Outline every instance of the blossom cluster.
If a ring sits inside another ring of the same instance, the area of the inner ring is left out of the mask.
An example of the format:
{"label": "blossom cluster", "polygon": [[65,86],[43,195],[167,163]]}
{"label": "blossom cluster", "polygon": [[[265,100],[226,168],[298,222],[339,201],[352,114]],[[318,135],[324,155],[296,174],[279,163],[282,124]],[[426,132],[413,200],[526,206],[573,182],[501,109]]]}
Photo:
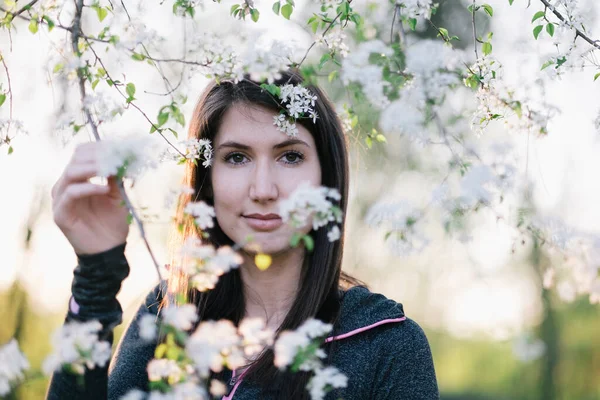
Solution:
{"label": "blossom cluster", "polygon": [[172,160],[176,161],[180,164],[184,163],[188,159],[193,161],[198,160],[202,161],[202,164],[206,169],[212,165],[213,153],[213,149],[210,140],[206,139],[190,139],[188,140],[181,141],[174,147],[167,147],[165,151],[160,155],[161,160]]}
{"label": "blossom cluster", "polygon": [[393,50],[381,40],[370,40],[359,44],[355,50],[347,57],[343,60],[340,76],[344,85],[348,86],[352,82],[359,84],[363,92],[374,106],[380,108],[384,108],[390,103],[385,91],[391,84],[383,78],[383,66],[375,65],[370,62],[370,54],[380,54],[385,56],[389,56],[393,54]]}
{"label": "blossom cluster", "polygon": [[47,375],[62,368],[70,371],[75,374],[81,375],[84,374],[86,368],[93,369],[96,367],[104,367],[110,359],[111,353],[111,347],[109,342],[99,340],[99,334],[102,329],[101,323],[95,320],[83,323],[76,321],[67,322],[55,332],[53,340],[54,352],[49,356],[45,360],[42,368]]}
{"label": "blossom cluster", "polygon": [[404,8],[403,13],[407,18],[416,18],[420,17],[428,19],[430,18],[433,4],[433,0],[397,0],[395,4],[400,5]]}
{"label": "blossom cluster", "polygon": [[[307,226],[312,221],[313,230],[317,230],[331,222],[338,223],[342,223],[342,213],[339,207],[335,206],[331,201],[341,201],[341,196],[337,190],[324,187],[314,187],[304,181],[289,197],[280,203],[280,214],[284,222],[288,222],[295,228],[301,228]],[[339,239],[340,233],[339,227],[335,226],[328,232],[330,242]]]}
{"label": "blossom cluster", "polygon": [[294,137],[298,135],[298,130],[295,123],[296,119],[308,116],[315,124],[318,116],[314,108],[317,97],[312,94],[307,88],[297,85],[286,84],[279,87],[278,93],[281,104],[285,106],[285,111],[273,117],[275,126],[281,131],[285,133],[289,136]]}
{"label": "blossom cluster", "polygon": [[148,170],[158,166],[158,153],[160,142],[146,135],[144,136],[132,136],[118,140],[116,139],[110,139],[102,140],[98,149],[97,166],[98,176],[104,177],[115,176],[130,178],[135,180]]}
{"label": "blossom cluster", "polygon": [[314,373],[307,385],[311,398],[320,400],[324,398],[326,392],[334,388],[342,388],[347,386],[347,377],[336,368],[332,366],[325,367],[321,360],[326,357],[325,352],[318,347],[326,335],[331,332],[333,326],[316,319],[310,319],[304,322],[296,331],[285,331],[280,334],[274,345],[275,356],[274,363],[278,368],[283,369],[290,367],[294,371],[310,371]]}
{"label": "blossom cluster", "polygon": [[16,384],[24,378],[24,373],[30,366],[29,362],[22,352],[20,351],[18,343],[15,339],[11,339],[8,343],[0,347],[0,397],[7,396],[11,391],[11,386]]}
{"label": "blossom cluster", "polygon": [[258,355],[268,346],[273,345],[274,332],[266,327],[262,319],[246,319],[242,320],[238,328],[230,320],[208,321],[201,323],[190,337],[186,345],[186,352],[191,359],[197,372],[204,377],[208,376],[210,371],[219,372],[225,367],[231,370],[237,369],[247,364],[249,360]]}
{"label": "blossom cluster", "polygon": [[203,200],[198,202],[188,202],[184,210],[184,213],[191,215],[195,217],[195,222],[198,227],[203,230],[214,227],[214,222],[213,220],[216,215],[213,207],[208,205]]}
{"label": "blossom cluster", "polygon": [[572,228],[557,218],[544,218],[537,216],[531,222],[530,227],[536,235],[543,239],[549,247],[547,251],[554,261],[544,274],[543,279],[543,286],[548,289],[555,287],[560,298],[566,302],[572,302],[579,295],[588,295],[591,304],[600,304],[600,236],[584,233]]}
{"label": "blossom cluster", "polygon": [[418,223],[422,216],[422,212],[413,206],[410,202],[404,200],[393,203],[383,202],[379,202],[375,204],[369,209],[365,218],[367,224],[372,227],[386,227],[386,236],[394,253],[398,255],[407,255],[421,251],[429,244],[429,240],[422,231]]}
{"label": "blossom cluster", "polygon": [[338,54],[343,58],[347,57],[349,53],[350,49],[346,43],[347,37],[342,29],[335,29],[324,35],[320,35],[315,39],[316,44],[326,47],[330,52]]}
{"label": "blossom cluster", "polygon": [[185,257],[184,266],[180,269],[187,275],[191,285],[200,291],[205,291],[214,288],[220,276],[229,271],[233,268],[237,268],[243,261],[242,257],[229,246],[222,246],[216,249],[211,245],[205,244],[198,238],[188,238],[180,249],[181,255]]}

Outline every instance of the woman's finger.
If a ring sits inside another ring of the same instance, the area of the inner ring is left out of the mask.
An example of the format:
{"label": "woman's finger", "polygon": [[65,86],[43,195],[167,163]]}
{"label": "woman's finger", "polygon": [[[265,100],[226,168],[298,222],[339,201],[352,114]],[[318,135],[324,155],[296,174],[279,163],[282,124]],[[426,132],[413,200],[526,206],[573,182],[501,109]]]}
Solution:
{"label": "woman's finger", "polygon": [[54,220],[59,226],[66,215],[65,215],[77,200],[96,195],[103,195],[107,194],[109,190],[108,186],[94,184],[87,182],[83,183],[72,183],[61,193],[57,197],[53,208]]}
{"label": "woman's finger", "polygon": [[95,177],[97,173],[97,169],[95,164],[74,164],[67,167],[52,189],[52,200],[61,195],[60,194],[63,190],[71,184],[76,183],[82,183],[87,181],[91,178]]}

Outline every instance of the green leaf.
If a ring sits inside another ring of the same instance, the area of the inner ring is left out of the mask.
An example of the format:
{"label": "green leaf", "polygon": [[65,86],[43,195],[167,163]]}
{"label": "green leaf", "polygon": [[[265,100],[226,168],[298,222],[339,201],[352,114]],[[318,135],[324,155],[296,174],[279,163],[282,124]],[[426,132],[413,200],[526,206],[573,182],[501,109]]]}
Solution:
{"label": "green leaf", "polygon": [[281,15],[285,18],[289,20],[291,15],[293,11],[293,6],[289,4],[285,4],[285,5],[281,7]]}
{"label": "green leaf", "polygon": [[372,141],[371,137],[367,136],[365,139],[365,142],[368,148],[371,149],[372,145]]}
{"label": "green leaf", "polygon": [[238,4],[233,4],[235,5],[231,6],[230,11],[230,15],[233,15],[234,11],[238,9],[241,6]]}
{"label": "green leaf", "polygon": [[541,70],[543,70],[549,66],[554,64],[554,61],[553,60],[549,60],[547,61],[542,65]]}
{"label": "green leaf", "polygon": [[300,241],[302,236],[297,232],[295,232],[292,236],[290,240],[290,246],[295,248],[296,247],[297,247]]}
{"label": "green leaf", "polygon": [[330,83],[335,79],[337,78],[338,74],[338,70],[333,70],[328,76],[328,82],[330,82]]}
{"label": "green leaf", "polygon": [[598,73],[594,76],[594,81],[596,81],[600,76],[600,72]]}
{"label": "green leaf", "polygon": [[130,225],[131,225],[131,224],[133,221],[133,216],[132,214],[128,214],[127,217],[127,224]]}
{"label": "green leaf", "polygon": [[539,35],[543,28],[543,25],[537,25],[533,30],[533,34],[535,39],[537,40]]}
{"label": "green leaf", "polygon": [[537,11],[539,12],[535,13],[533,17],[531,22],[535,22],[534,21],[545,16],[545,11]]}
{"label": "green leaf", "polygon": [[491,17],[493,17],[493,7],[488,4],[483,4],[482,7],[483,7],[485,12]]}
{"label": "green leaf", "polygon": [[387,141],[384,135],[382,134],[377,134],[375,138],[378,142],[382,143],[386,143]]}
{"label": "green leaf", "polygon": [[484,42],[482,45],[482,50],[485,56],[489,55],[492,51],[492,46],[490,42]]}
{"label": "green leaf", "polygon": [[103,7],[99,7],[99,6],[95,8],[99,21],[102,22],[106,17],[108,15],[108,11]]}
{"label": "green leaf", "polygon": [[6,99],[6,94],[2,93],[1,95],[0,93],[0,107],[2,106]]}
{"label": "green leaf", "polygon": [[29,30],[32,34],[36,34],[38,31],[38,21],[34,19],[33,18],[30,22],[29,26]]}
{"label": "green leaf", "polygon": [[99,79],[97,79],[93,81],[91,87],[92,85],[92,89],[95,90],[95,88],[98,84],[99,83]]}
{"label": "green leaf", "polygon": [[253,8],[250,10],[251,18],[254,22],[257,22],[259,19],[260,14],[258,10],[259,9]]}
{"label": "green leaf", "polygon": [[143,54],[137,53],[134,52],[132,55],[132,59],[138,61],[142,61],[146,58]]}
{"label": "green leaf", "polygon": [[314,248],[314,241],[312,237],[308,235],[301,236],[306,248],[308,251],[312,251]]}
{"label": "green leaf", "polygon": [[158,125],[161,126],[165,124],[168,120],[169,118],[169,114],[165,112],[160,112],[157,119],[158,121]]}
{"label": "green leaf", "polygon": [[509,5],[512,5],[514,1],[515,0],[509,0]]}
{"label": "green leaf", "polygon": [[135,94],[136,89],[134,84],[132,83],[128,83],[126,86],[126,92],[129,97],[129,98],[133,99]]}
{"label": "green leaf", "polygon": [[54,28],[55,24],[53,20],[49,17],[47,16],[43,16],[42,19],[47,23],[48,27],[48,31],[50,32]]}
{"label": "green leaf", "polygon": [[408,23],[411,30],[414,31],[416,30],[417,19],[416,18],[412,18],[408,20]]}
{"label": "green leaf", "polygon": [[8,154],[12,154],[13,152],[13,147],[11,146],[9,146],[8,150]]}
{"label": "green leaf", "polygon": [[548,23],[546,26],[546,30],[548,34],[552,37],[554,34],[555,28],[553,23]]}
{"label": "green leaf", "polygon": [[274,3],[272,7],[273,12],[277,15],[279,15],[280,11],[281,5],[280,1],[278,1]]}

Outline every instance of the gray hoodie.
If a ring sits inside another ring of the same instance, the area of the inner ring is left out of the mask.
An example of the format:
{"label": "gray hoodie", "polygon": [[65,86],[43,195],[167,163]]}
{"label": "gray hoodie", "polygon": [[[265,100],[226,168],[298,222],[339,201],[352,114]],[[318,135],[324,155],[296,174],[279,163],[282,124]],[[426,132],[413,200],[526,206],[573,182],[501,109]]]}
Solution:
{"label": "gray hoodie", "polygon": [[[326,342],[337,342],[330,362],[348,377],[348,387],[328,393],[326,400],[342,399],[347,400],[370,399],[438,399],[439,395],[431,352],[425,335],[417,323],[405,316],[402,305],[380,294],[376,294],[363,287],[355,287],[343,292],[339,319],[335,328],[336,336],[327,338]],[[159,311],[160,291],[157,286],[147,297],[145,302],[140,307],[120,341],[109,367],[86,371],[85,386],[81,387],[72,376],[65,373],[54,373],[47,395],[47,399],[119,399],[133,389],[146,391],[148,387],[147,364],[153,357],[156,344],[146,342],[139,337],[139,319],[146,314],[156,315]],[[97,255],[80,257],[73,285],[73,296],[77,303],[86,303],[86,296],[93,294],[88,286],[83,290],[79,281],[83,280],[86,286],[94,283],[94,289],[108,284],[107,279],[118,286],[116,291],[129,268],[124,255],[124,245]],[[106,297],[103,304],[94,303],[93,310],[82,305],[75,315],[71,308],[66,320],[75,319],[79,320],[100,319],[106,327],[104,338],[112,341],[112,328],[121,321],[121,309],[116,300]],[[221,400],[279,399],[277,393],[269,392],[250,382],[230,372],[227,378],[229,382],[229,394]],[[107,271],[113,278],[100,278],[96,271]],[[111,314],[110,319],[101,316]]]}

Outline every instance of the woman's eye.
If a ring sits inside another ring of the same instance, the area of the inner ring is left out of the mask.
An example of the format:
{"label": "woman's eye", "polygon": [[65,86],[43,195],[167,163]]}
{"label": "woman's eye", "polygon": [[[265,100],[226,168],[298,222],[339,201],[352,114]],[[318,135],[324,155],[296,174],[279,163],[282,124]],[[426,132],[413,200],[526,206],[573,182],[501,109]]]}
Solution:
{"label": "woman's eye", "polygon": [[233,164],[240,164],[244,162],[246,157],[242,154],[238,153],[231,153],[225,157],[225,160]]}
{"label": "woman's eye", "polygon": [[295,164],[302,161],[303,159],[304,158],[302,154],[298,152],[293,151],[285,154],[284,154],[283,158],[284,162],[291,164]]}

